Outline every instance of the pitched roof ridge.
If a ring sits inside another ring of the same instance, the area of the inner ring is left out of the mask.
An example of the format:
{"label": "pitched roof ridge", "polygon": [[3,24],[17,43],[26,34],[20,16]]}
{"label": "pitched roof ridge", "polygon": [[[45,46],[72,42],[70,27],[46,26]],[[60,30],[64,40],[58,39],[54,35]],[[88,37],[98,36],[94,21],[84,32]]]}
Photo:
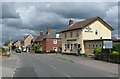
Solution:
{"label": "pitched roof ridge", "polygon": [[[61,31],[62,32],[74,29],[82,28],[83,27],[97,19],[101,17],[97,16],[92,18],[91,18],[83,20],[84,21],[79,21],[75,23],[71,26],[66,28],[65,30]],[[79,27],[76,25],[80,24],[80,26]]]}

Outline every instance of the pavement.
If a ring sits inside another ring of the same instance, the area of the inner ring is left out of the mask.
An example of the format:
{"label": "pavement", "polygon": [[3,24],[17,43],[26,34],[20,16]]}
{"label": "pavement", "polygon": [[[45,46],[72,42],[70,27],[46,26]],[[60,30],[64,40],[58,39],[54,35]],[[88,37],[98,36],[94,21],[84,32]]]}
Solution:
{"label": "pavement", "polygon": [[0,74],[0,78],[3,77],[12,77],[15,72],[16,66],[18,59],[16,55],[12,55],[8,58],[4,58],[0,59],[0,64],[1,62],[0,66],[0,70],[2,74],[1,76]]}
{"label": "pavement", "polygon": [[95,68],[105,71],[110,72],[114,74],[118,74],[118,64],[106,62],[104,61],[95,60],[91,58],[87,58],[82,56],[76,56],[78,57],[69,55],[63,55],[59,54],[57,55],[53,55],[53,57],[54,57],[65,60],[77,63],[81,64]]}
{"label": "pavement", "polygon": [[[21,53],[17,53],[19,54],[13,53],[14,57],[13,57],[9,59],[2,60],[3,62],[2,67],[3,65],[3,76],[8,76],[8,75],[13,77],[69,77],[67,78],[76,77],[118,77],[118,71],[117,73],[118,68],[117,64],[113,64],[105,62],[98,61],[82,57],[78,57],[66,55],[54,54],[37,54]],[[110,68],[114,68],[110,70],[109,70]],[[9,74],[7,75],[5,74]]]}

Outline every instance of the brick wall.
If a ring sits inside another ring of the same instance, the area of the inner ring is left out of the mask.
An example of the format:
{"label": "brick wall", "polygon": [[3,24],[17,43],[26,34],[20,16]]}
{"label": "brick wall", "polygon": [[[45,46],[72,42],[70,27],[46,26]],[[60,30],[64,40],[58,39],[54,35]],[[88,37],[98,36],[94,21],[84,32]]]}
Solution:
{"label": "brick wall", "polygon": [[46,39],[46,41],[44,38],[42,46],[43,51],[49,51],[47,52],[52,51],[53,51],[53,47],[57,47],[57,51],[59,51],[59,47],[61,47],[62,46],[61,39],[56,39],[57,40],[57,44],[53,44],[53,40],[55,39]]}

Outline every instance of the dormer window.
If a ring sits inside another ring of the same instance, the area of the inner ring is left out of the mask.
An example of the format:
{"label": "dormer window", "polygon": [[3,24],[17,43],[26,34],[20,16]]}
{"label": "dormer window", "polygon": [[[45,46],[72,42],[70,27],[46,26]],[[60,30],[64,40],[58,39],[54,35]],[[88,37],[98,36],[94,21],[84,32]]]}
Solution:
{"label": "dormer window", "polygon": [[95,35],[98,35],[98,30],[96,30],[95,33]]}

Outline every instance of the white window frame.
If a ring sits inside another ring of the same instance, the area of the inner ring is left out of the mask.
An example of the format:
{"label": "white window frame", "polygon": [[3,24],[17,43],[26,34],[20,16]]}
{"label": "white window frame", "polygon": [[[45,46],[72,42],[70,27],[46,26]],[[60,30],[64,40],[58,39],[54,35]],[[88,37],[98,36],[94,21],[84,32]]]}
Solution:
{"label": "white window frame", "polygon": [[53,44],[57,44],[57,39],[54,39],[53,42]]}

